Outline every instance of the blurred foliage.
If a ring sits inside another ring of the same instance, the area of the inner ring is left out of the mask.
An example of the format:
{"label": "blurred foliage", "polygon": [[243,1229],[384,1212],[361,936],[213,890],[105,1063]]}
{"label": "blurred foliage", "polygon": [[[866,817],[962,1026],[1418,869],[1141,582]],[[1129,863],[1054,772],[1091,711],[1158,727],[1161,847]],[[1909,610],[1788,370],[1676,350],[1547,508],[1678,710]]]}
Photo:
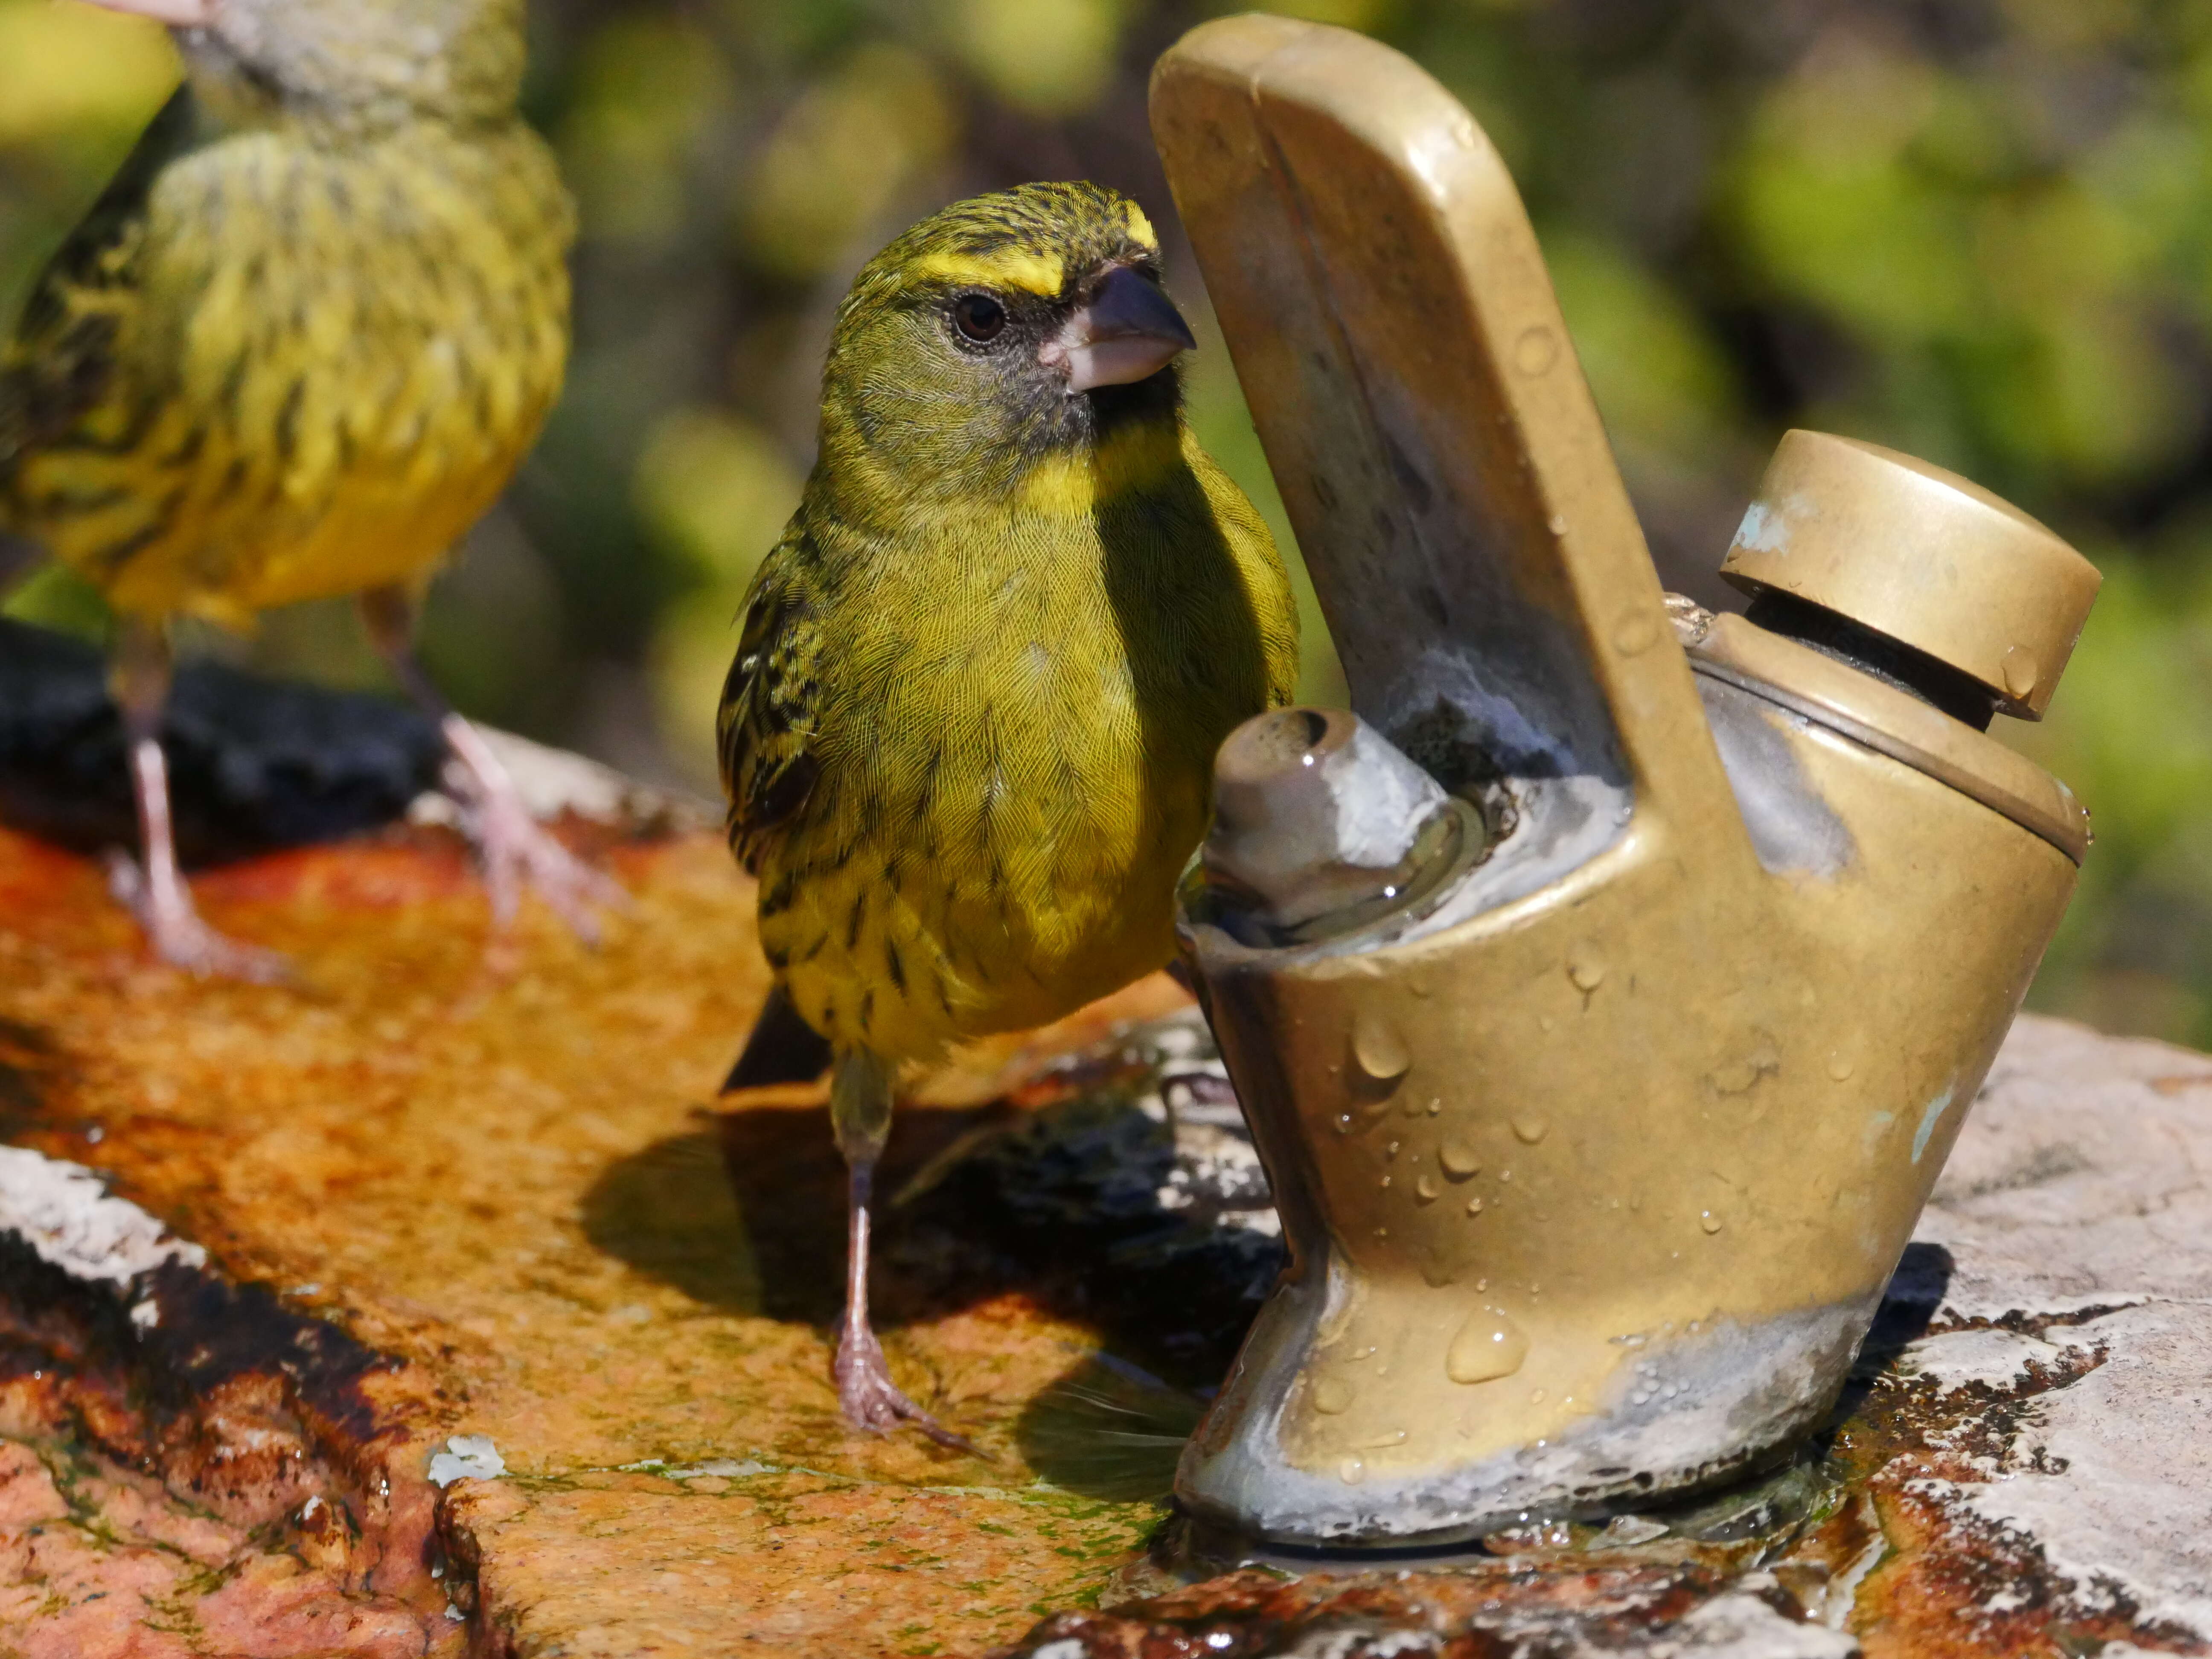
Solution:
{"label": "blurred foliage", "polygon": [[[1515,167],[1544,237],[1567,314],[1668,585],[1722,603],[1711,572],[1775,438],[1800,423],[1888,442],[1964,471],[2055,525],[2106,568],[2109,584],[2046,726],[2002,732],[2068,778],[2097,811],[2100,842],[2035,1000],[2110,1025],[2212,1044],[2212,0],[1305,0],[1282,9],[1375,33],[1416,55],[1474,109]],[[793,502],[811,454],[816,377],[832,310],[854,269],[902,224],[949,198],[1030,178],[1091,176],[1131,191],[1170,236],[1170,276],[1200,334],[1189,401],[1206,442],[1288,533],[1151,151],[1143,112],[1151,59],[1206,10],[1188,0],[540,0],[529,110],[557,145],[583,210],[576,356],[568,398],[516,487],[441,582],[426,627],[426,652],[466,708],[648,775],[711,788],[711,712],[744,583]],[[0,306],[11,307],[175,76],[161,33],[64,0],[0,0]],[[327,679],[374,683],[378,673],[342,607],[303,607],[216,649]],[[14,608],[96,632],[98,603],[49,575]],[[1341,695],[1308,593],[1313,698]]]}

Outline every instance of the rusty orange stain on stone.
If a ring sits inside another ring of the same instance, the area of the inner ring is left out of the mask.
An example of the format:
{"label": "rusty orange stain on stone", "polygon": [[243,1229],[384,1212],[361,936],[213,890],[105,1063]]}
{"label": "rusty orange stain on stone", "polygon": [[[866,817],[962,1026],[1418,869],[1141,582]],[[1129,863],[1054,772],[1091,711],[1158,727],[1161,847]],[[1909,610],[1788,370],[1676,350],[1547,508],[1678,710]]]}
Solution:
{"label": "rusty orange stain on stone", "polygon": [[[455,1595],[514,1651],[634,1652],[649,1626],[670,1653],[720,1651],[742,1630],[750,1651],[835,1655],[981,1650],[1018,1635],[1044,1608],[1091,1596],[1158,1518],[1151,1505],[1093,1503],[1036,1486],[1014,1433],[1024,1406],[1097,1346],[1097,1333],[1018,1294],[888,1286],[886,1345],[908,1389],[992,1454],[988,1463],[903,1435],[881,1440],[843,1430],[827,1375],[840,1234],[834,1151],[805,1091],[759,1107],[761,1130],[798,1185],[833,1194],[830,1213],[805,1222],[818,1266],[763,1281],[756,1218],[741,1213],[723,1169],[715,1091],[766,989],[750,886],[709,833],[630,840],[570,823],[635,896],[595,952],[532,907],[505,944],[488,951],[487,911],[457,839],[438,829],[404,829],[204,873],[195,889],[213,924],[295,958],[299,988],[203,983],[151,963],[94,865],[0,830],[0,1014],[44,1058],[21,1066],[9,1139],[111,1173],[118,1190],[208,1249],[222,1274],[262,1284],[402,1365],[362,1385],[380,1415],[378,1444],[357,1449],[362,1478],[421,1493],[427,1452],[450,1433],[489,1436],[512,1477],[454,1486],[443,1500]],[[978,1050],[925,1091],[892,1147],[908,1166],[960,1128],[963,1109],[1115,1018],[1152,1012],[1182,1000],[1163,980],[1051,1032]],[[623,1467],[706,1462],[764,1472],[672,1480]]]}

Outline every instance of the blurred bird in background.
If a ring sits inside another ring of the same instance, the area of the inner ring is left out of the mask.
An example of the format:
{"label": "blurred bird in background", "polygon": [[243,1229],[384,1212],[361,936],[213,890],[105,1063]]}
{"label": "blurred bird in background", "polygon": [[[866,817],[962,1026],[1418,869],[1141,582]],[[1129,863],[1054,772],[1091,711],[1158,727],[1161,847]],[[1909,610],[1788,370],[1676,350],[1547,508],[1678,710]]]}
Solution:
{"label": "blurred bird in background", "polygon": [[760,882],[760,938],[778,984],[726,1087],[811,1079],[832,1063],[831,1119],[851,1173],[847,1302],[835,1368],[846,1420],[881,1431],[904,1419],[958,1445],[892,1382],[866,1311],[872,1171],[887,1138],[899,1071],[968,1037],[1042,1024],[1165,963],[1173,954],[1172,892],[1209,819],[1213,754],[1236,724],[1290,699],[1297,672],[1297,619],[1285,571],[1259,514],[1199,447],[1184,421],[1175,358],[1194,342],[1160,286],[1158,242],[1135,204],[1100,186],[1033,185],[954,205],[914,227],[865,266],[839,312],[823,378],[819,457],[798,511],[753,582],[718,726],[732,847]]}
{"label": "blurred bird in background", "polygon": [[440,720],[473,797],[467,804],[496,916],[505,921],[527,884],[587,934],[598,904],[620,895],[535,823],[484,738],[445,702],[416,661],[409,642],[420,593],[449,549],[499,495],[556,399],[568,349],[569,203],[550,152],[518,117],[524,0],[100,0],[171,26],[188,76],[35,285],[0,364],[0,580],[42,550],[98,586],[118,617],[115,672],[141,818],[143,860],[118,880],[162,958],[195,971],[266,980],[283,975],[282,958],[223,938],[199,919],[175,863],[159,724],[170,674],[167,621],[191,615],[239,629],[264,608],[349,592],[402,684]]}

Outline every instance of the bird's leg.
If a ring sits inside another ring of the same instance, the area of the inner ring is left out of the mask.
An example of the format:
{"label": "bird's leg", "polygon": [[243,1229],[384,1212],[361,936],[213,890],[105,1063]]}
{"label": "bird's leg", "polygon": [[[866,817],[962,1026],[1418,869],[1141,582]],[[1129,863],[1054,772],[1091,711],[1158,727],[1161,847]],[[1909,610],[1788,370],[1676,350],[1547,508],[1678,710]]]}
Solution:
{"label": "bird's leg", "polygon": [[832,1084],[830,1112],[840,1149],[849,1168],[847,1297],[834,1368],[842,1414],[849,1426],[884,1433],[909,1422],[938,1443],[971,1453],[975,1448],[918,1407],[894,1382],[868,1315],[868,1277],[873,1175],[890,1130],[894,1073],[890,1062],[866,1049],[848,1049],[839,1054]]}
{"label": "bird's leg", "polygon": [[118,898],[134,910],[160,959],[194,973],[271,984],[290,978],[290,965],[282,955],[228,939],[199,918],[178,865],[165,757],[159,741],[159,726],[172,676],[167,644],[159,623],[127,619],[123,623],[114,673],[116,693],[122,714],[141,836],[142,862],[135,863],[119,851],[109,858],[110,884]]}
{"label": "bird's leg", "polygon": [[411,648],[415,603],[403,589],[387,586],[362,594],[358,605],[371,639],[410,697],[435,720],[466,780],[468,823],[481,860],[495,923],[502,928],[513,921],[523,887],[533,889],[586,943],[597,943],[600,930],[597,909],[626,908],[629,897],[618,885],[574,856],[533,817],[507,769],[473,726],[452,708],[425,672]]}

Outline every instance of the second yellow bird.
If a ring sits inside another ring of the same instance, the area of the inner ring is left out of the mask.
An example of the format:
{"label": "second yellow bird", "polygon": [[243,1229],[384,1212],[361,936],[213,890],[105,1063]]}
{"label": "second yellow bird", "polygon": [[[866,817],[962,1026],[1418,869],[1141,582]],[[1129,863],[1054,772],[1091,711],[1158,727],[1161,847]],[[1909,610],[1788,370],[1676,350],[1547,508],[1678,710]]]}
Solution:
{"label": "second yellow bird", "polygon": [[536,824],[492,747],[436,693],[408,644],[416,602],[447,551],[499,495],[559,395],[568,348],[572,210],[549,150],[516,112],[524,56],[523,0],[100,0],[171,24],[188,76],[103,195],[53,258],[0,355],[0,568],[29,550],[50,555],[100,589],[118,617],[117,678],[141,821],[143,860],[118,867],[159,956],[198,972],[279,979],[283,960],[220,935],[200,919],[174,859],[160,721],[169,678],[168,619],[191,614],[235,628],[272,605],[356,593],[373,637],[404,685],[439,719],[454,753],[496,913],[531,884],[588,933],[593,904],[620,895]]}

